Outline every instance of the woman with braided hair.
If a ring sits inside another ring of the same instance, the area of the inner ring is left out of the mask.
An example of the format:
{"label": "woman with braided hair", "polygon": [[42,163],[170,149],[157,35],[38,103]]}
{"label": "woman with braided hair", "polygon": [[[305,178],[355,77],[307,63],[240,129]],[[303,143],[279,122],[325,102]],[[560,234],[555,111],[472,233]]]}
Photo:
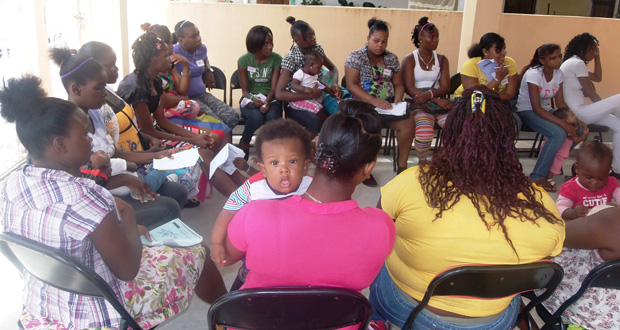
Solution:
{"label": "woman with braided hair", "polygon": [[381,120],[371,104],[358,100],[340,101],[339,111],[326,120],[319,136],[316,157],[317,168],[311,184],[303,195],[290,197],[284,200],[254,200],[239,211],[229,225],[225,247],[227,264],[236,263],[244,254],[249,272],[242,288],[306,285],[340,287],[360,291],[370,285],[393,246],[395,235],[394,223],[384,212],[372,207],[361,208],[351,197],[357,185],[367,178],[375,164],[378,151],[381,145]]}
{"label": "woman with braided hair", "polygon": [[[564,61],[560,68],[564,77],[563,91],[566,104],[574,113],[577,118],[587,124],[595,124],[609,127],[613,132],[612,140],[614,145],[613,152],[612,170],[611,175],[620,179],[620,94],[603,99],[598,95],[592,82],[602,82],[602,67],[600,57],[598,40],[592,35],[588,33],[583,33],[574,37],[567,45],[564,56]],[[594,72],[588,72],[587,64],[594,59],[595,65]],[[590,98],[592,104],[586,104],[586,97]]]}
{"label": "woman with braided hair", "polygon": [[[468,264],[516,264],[529,263],[560,253],[564,239],[564,226],[553,200],[544,190],[533,185],[524,173],[514,147],[514,117],[498,93],[481,84],[464,91],[462,99],[454,105],[446,121],[443,133],[444,143],[429,164],[408,169],[383,187],[380,205],[395,221],[398,230],[395,247],[371,288],[370,299],[374,309],[373,319],[390,321],[401,328],[409,314],[422,298],[429,283],[438,274],[450,268]],[[413,329],[512,329],[520,307],[520,296],[489,300],[451,297],[435,297],[415,320]]]}

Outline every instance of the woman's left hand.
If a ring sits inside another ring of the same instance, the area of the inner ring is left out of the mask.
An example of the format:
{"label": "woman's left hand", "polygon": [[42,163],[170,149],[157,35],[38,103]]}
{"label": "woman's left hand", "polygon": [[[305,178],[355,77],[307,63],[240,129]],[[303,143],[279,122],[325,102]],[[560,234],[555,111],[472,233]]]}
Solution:
{"label": "woman's left hand", "polygon": [[443,98],[439,98],[435,103],[442,108],[446,110],[450,110],[452,108],[453,104],[448,100]]}
{"label": "woman's left hand", "polygon": [[137,228],[139,236],[145,236],[146,239],[150,242],[152,242],[152,239],[150,235],[149,231],[145,226],[141,225],[137,225]]}
{"label": "woman's left hand", "polygon": [[427,91],[424,92],[417,95],[413,98],[414,102],[417,103],[422,104],[427,102],[432,99],[432,95],[431,92]]}
{"label": "woman's left hand", "polygon": [[142,137],[147,140],[149,147],[148,151],[151,152],[156,152],[162,150],[164,147],[162,141],[149,135],[143,134],[141,134]]}
{"label": "woman's left hand", "polygon": [[342,96],[342,92],[340,88],[337,83],[334,82],[331,87],[332,92],[334,97],[338,98],[339,100]]}
{"label": "woman's left hand", "polygon": [[212,71],[206,70],[206,80],[205,85],[209,90],[210,91],[211,89],[216,87],[216,85],[214,75]]}

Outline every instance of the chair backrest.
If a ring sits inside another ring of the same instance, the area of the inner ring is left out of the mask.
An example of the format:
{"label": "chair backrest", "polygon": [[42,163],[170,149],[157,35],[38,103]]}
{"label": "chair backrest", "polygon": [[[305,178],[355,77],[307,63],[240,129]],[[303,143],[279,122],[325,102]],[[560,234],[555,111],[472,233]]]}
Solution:
{"label": "chair backrest", "polygon": [[141,328],[118,300],[113,290],[96,272],[59,251],[42,244],[11,233],[0,233],[0,251],[21,271],[28,271],[32,276],[53,287],[79,295],[106,299],[122,317],[121,328],[126,329],[128,325],[137,330]]}
{"label": "chair backrest", "polygon": [[453,95],[454,93],[462,83],[461,80],[461,76],[458,72],[451,76],[450,81],[450,86],[449,95]]}
{"label": "chair backrest", "polygon": [[[505,297],[537,289],[547,289],[542,295],[529,303],[519,316],[519,320],[528,315],[532,308],[550,296],[563,277],[563,269],[553,261],[545,260],[528,264],[514,265],[475,265],[458,267],[447,270],[439,274],[431,281],[421,302],[414,308],[402,329],[406,330],[411,329],[416,316],[426,306],[433,295],[446,296],[452,296],[493,299]],[[528,321],[528,328],[531,326]]]}
{"label": "chair backrest", "polygon": [[289,329],[294,330],[317,329],[334,329],[359,324],[359,329],[366,329],[370,321],[372,310],[370,303],[363,295],[355,291],[337,288],[313,287],[274,287],[272,288],[259,288],[234,291],[217,299],[210,308],[208,315],[209,329],[215,330],[218,326],[227,328],[248,329]]}
{"label": "chair backrest", "polygon": [[341,80],[341,87],[342,85],[345,89],[346,87],[346,77],[344,74]]}
{"label": "chair backrest", "polygon": [[[226,77],[222,70],[214,66],[211,66],[212,70],[213,68],[213,73],[215,81],[215,89],[219,89],[223,90],[223,102],[226,103]],[[206,83],[206,74],[207,70],[205,68],[205,71],[202,76],[202,80]]]}
{"label": "chair backrest", "polygon": [[620,289],[620,259],[615,259],[603,263],[591,270],[583,281],[578,291],[563,303],[553,315],[545,324],[541,329],[551,329],[558,321],[563,329],[565,327],[560,320],[561,316],[565,310],[582,296],[589,287],[599,288]]}
{"label": "chair backrest", "polygon": [[232,75],[230,79],[229,94],[229,106],[232,107],[233,99],[233,90],[237,89],[241,89],[239,74],[238,70],[235,70]]}

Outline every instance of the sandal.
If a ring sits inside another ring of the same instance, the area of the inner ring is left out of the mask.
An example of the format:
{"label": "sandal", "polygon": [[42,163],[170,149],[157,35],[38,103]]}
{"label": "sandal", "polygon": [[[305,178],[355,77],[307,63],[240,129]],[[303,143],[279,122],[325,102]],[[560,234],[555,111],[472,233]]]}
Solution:
{"label": "sandal", "polygon": [[556,192],[556,188],[546,179],[542,179],[532,182],[535,184],[539,187],[543,189],[548,192]]}
{"label": "sandal", "polygon": [[201,203],[198,199],[194,198],[187,200],[184,206],[184,208],[193,208],[199,206]]}

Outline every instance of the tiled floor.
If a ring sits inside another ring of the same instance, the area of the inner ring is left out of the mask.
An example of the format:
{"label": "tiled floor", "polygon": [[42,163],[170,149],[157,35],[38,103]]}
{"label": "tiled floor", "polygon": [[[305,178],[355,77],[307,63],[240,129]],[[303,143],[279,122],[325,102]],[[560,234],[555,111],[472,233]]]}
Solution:
{"label": "tiled floor", "polygon": [[[0,277],[0,291],[2,295],[0,302],[0,329],[12,330],[17,329],[16,323],[21,307],[21,293],[22,285],[16,270],[4,257],[0,257],[0,267],[3,271]],[[199,233],[203,235],[207,243],[210,243],[210,234],[217,215],[225,202],[225,197],[215,191],[213,196],[196,208],[183,210],[181,219]],[[188,310],[158,327],[162,330],[206,328],[208,305],[195,297]],[[395,176],[392,167],[391,157],[380,155],[373,173],[380,187],[384,185]],[[361,207],[376,206],[380,195],[380,189],[359,185],[353,196]],[[238,264],[237,265],[220,269],[227,286],[230,287],[236,275]],[[521,152],[520,157],[525,173],[529,174],[533,168],[536,159],[527,158],[527,152]],[[526,141],[517,143],[518,150],[525,150],[532,143]],[[409,166],[417,165],[417,159],[413,150],[409,162]],[[564,172],[569,173],[573,160],[567,160],[564,165]],[[560,185],[564,182],[564,176],[557,176],[553,179]],[[557,193],[551,193],[553,199],[557,198]],[[604,141],[611,141],[610,137],[606,137]]]}

